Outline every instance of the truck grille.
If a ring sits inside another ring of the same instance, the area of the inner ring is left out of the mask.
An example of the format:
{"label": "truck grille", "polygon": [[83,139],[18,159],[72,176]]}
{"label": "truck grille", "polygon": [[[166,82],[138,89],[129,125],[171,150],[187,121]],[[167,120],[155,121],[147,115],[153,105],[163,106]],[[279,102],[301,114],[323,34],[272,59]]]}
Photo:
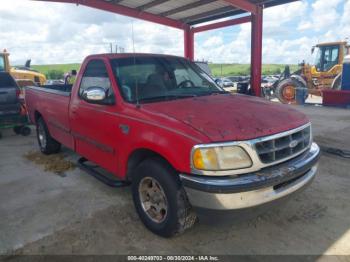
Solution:
{"label": "truck grille", "polygon": [[311,138],[311,128],[312,127],[308,126],[303,129],[287,135],[278,137],[274,137],[273,139],[267,140],[262,141],[255,144],[256,149],[260,159],[264,164],[270,164],[278,161],[281,162],[281,160],[288,159],[299,154],[305,150],[310,144]]}

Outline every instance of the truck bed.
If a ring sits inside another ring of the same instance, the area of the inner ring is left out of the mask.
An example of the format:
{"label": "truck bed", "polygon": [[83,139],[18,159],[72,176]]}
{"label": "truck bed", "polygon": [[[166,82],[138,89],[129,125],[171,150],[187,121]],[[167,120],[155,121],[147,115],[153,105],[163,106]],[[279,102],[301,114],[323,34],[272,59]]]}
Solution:
{"label": "truck bed", "polygon": [[35,86],[30,86],[29,88],[50,93],[58,94],[61,95],[70,96],[70,95],[72,88],[73,85],[72,85],[66,84],[68,85],[44,85],[39,87]]}
{"label": "truck bed", "polygon": [[69,147],[73,148],[73,140],[70,131],[71,131],[69,117],[70,96],[71,96],[72,85],[47,85],[39,87],[33,86],[27,88],[25,92],[25,98],[30,118],[33,123],[36,123],[37,117],[42,117],[47,124],[50,134],[57,140]]}

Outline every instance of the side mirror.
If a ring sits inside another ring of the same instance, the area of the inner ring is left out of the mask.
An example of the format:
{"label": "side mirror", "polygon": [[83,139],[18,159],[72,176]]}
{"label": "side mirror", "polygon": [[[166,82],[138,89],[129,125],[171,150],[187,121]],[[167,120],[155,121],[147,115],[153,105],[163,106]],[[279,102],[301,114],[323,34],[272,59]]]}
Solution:
{"label": "side mirror", "polygon": [[81,95],[82,99],[86,101],[86,102],[98,104],[103,104],[106,98],[106,92],[103,88],[95,86],[91,87],[89,87],[84,90]]}
{"label": "side mirror", "polygon": [[315,50],[315,46],[314,45],[311,49],[311,54],[313,54]]}

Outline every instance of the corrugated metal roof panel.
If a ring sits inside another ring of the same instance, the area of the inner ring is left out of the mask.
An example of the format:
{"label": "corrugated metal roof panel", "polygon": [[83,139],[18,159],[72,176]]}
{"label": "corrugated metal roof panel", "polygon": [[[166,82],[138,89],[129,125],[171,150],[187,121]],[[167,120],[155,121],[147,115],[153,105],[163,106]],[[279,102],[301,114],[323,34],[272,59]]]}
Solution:
{"label": "corrugated metal roof panel", "polygon": [[125,6],[132,8],[137,8],[143,5],[153,1],[154,0],[124,0],[119,3],[119,4]]}
{"label": "corrugated metal roof panel", "polygon": [[209,4],[208,4],[193,8],[168,16],[170,18],[178,20],[183,20],[181,19],[202,13],[204,13],[210,11],[218,10],[223,7],[227,7],[230,6],[230,5],[226,3],[224,4],[219,1],[217,1]]}
{"label": "corrugated metal roof panel", "polygon": [[[95,0],[94,4],[90,4],[95,7],[97,2],[106,2],[117,5],[123,6],[143,12],[161,16],[193,25],[218,19],[248,13],[244,10],[238,9],[223,0]],[[255,4],[264,5],[265,8],[290,3],[290,2],[301,1],[299,0],[245,0]],[[39,1],[58,2],[62,2],[81,3],[83,6],[85,0],[41,0]],[[121,13],[127,13],[125,10]]]}
{"label": "corrugated metal roof panel", "polygon": [[199,1],[197,0],[171,0],[160,5],[154,6],[153,8],[146,10],[154,14],[159,14],[175,9],[186,5],[192,3]]}

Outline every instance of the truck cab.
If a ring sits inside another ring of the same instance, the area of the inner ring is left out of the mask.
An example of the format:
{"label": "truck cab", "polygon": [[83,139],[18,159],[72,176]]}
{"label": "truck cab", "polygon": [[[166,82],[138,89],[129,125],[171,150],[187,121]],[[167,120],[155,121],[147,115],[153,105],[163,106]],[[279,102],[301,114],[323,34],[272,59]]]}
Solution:
{"label": "truck cab", "polygon": [[312,50],[314,57],[314,61],[312,65],[308,71],[306,67],[304,74],[307,75],[311,76],[307,77],[315,89],[321,89],[326,88],[339,89],[343,62],[344,58],[349,52],[349,47],[346,42],[332,42],[330,43],[324,43],[316,45]]}

